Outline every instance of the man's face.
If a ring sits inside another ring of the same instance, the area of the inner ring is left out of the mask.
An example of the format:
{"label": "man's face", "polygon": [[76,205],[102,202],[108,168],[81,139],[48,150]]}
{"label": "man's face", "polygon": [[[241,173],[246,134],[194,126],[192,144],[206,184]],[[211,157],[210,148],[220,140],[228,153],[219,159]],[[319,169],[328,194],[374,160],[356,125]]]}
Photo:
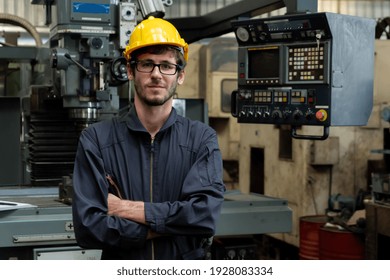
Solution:
{"label": "man's face", "polygon": [[[134,68],[134,74],[128,66],[128,73],[129,79],[133,80],[136,93],[141,102],[150,106],[159,106],[164,104],[175,94],[177,85],[183,84],[185,73],[179,70],[175,75],[165,75],[160,72],[159,67],[156,66],[151,73],[147,73],[141,72]],[[137,61],[144,61],[157,64],[162,64],[167,63],[172,64],[176,64],[175,55],[173,51],[168,51],[162,54],[154,54],[146,53],[138,56]]]}

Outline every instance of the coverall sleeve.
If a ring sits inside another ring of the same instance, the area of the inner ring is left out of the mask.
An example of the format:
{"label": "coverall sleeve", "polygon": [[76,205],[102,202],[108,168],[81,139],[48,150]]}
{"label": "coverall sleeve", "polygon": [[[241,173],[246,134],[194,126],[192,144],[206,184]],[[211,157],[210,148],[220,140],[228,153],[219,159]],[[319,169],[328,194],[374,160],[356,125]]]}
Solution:
{"label": "coverall sleeve", "polygon": [[73,180],[73,184],[74,192],[72,204],[74,227],[77,242],[82,247],[103,249],[106,247],[117,247],[126,248],[143,246],[146,240],[148,228],[144,225],[116,217],[107,215],[108,205],[107,207],[108,185],[105,175],[104,163],[102,159],[98,139],[95,129],[87,129],[82,132],[80,138],[75,161]]}
{"label": "coverall sleeve", "polygon": [[222,177],[222,157],[219,148],[216,135],[214,132],[203,141],[195,162],[185,178],[182,188],[182,196],[181,201],[153,203],[145,202],[145,217],[152,230],[161,234],[190,235],[199,234],[197,235],[211,236],[215,234],[216,223],[219,217],[223,199],[225,188]]}

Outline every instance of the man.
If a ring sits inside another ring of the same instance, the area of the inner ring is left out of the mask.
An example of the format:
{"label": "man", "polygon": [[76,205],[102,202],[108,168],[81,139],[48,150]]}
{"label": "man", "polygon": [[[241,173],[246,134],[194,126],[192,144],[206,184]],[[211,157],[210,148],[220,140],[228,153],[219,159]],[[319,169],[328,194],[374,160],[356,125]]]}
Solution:
{"label": "man", "polygon": [[74,192],[73,203],[73,215],[76,238],[82,248],[102,248],[102,259],[199,259],[204,258],[205,241],[214,234],[217,220],[219,216],[225,188],[222,179],[222,161],[215,131],[203,123],[189,120],[178,115],[172,105],[172,98],[177,86],[184,82],[185,74],[184,69],[188,55],[188,46],[173,25],[162,19],[150,17],[139,24],[132,33],[129,44],[123,54],[128,61],[128,77],[133,82],[135,90],[134,105],[126,116],[97,123],[84,130],[81,134],[75,164],[73,179]]}

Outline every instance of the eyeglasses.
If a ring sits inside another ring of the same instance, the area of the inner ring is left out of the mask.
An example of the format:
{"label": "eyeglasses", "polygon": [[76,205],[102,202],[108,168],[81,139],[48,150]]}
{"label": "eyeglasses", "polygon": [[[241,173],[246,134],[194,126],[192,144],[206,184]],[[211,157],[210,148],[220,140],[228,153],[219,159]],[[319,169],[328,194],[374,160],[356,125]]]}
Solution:
{"label": "eyeglasses", "polygon": [[181,66],[176,64],[166,63],[157,64],[150,61],[144,60],[146,61],[140,60],[142,61],[134,61],[130,62],[132,66],[133,65],[135,64],[137,71],[144,73],[152,73],[155,67],[159,67],[158,68],[161,74],[168,75],[174,75],[178,72],[177,71],[182,69],[182,67]]}

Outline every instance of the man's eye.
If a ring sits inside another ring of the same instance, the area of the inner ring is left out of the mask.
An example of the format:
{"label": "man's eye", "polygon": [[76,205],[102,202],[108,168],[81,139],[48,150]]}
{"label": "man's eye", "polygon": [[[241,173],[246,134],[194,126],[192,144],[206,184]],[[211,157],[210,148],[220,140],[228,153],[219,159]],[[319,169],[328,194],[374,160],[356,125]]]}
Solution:
{"label": "man's eye", "polygon": [[147,62],[143,62],[142,64],[141,62],[141,67],[146,68],[148,68],[153,67],[153,63]]}
{"label": "man's eye", "polygon": [[160,67],[165,70],[170,70],[174,69],[174,66],[170,64],[161,64]]}

